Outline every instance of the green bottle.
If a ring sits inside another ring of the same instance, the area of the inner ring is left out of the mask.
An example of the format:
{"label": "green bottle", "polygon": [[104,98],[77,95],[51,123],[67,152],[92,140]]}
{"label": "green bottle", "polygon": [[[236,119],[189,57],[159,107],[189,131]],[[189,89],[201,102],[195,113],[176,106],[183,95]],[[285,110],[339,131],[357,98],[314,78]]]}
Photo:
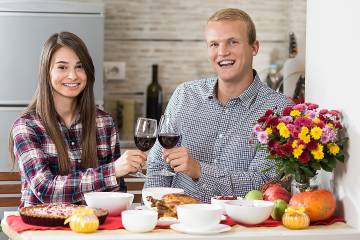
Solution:
{"label": "green bottle", "polygon": [[152,68],[152,82],[148,85],[147,89],[146,100],[146,117],[149,118],[157,119],[158,123],[162,114],[163,96],[162,89],[159,83],[158,82],[158,65],[153,63]]}

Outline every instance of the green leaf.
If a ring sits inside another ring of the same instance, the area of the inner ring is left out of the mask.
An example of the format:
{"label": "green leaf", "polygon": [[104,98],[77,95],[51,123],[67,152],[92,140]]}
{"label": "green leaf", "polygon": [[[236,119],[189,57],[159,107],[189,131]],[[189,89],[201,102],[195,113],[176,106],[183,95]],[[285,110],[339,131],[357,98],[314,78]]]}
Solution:
{"label": "green leaf", "polygon": [[261,144],[262,143],[257,143],[255,149],[256,151],[263,150],[267,150],[267,145]]}
{"label": "green leaf", "polygon": [[327,165],[333,169],[336,167],[336,160],[333,156],[332,158],[330,158],[327,164]]}
{"label": "green leaf", "polygon": [[290,167],[292,166],[286,165],[285,168],[284,172],[287,174],[294,174],[295,172],[294,168]]}
{"label": "green leaf", "polygon": [[266,159],[271,160],[273,160],[277,158],[273,155],[268,155],[266,158]]}
{"label": "green leaf", "polygon": [[341,154],[339,154],[336,156],[337,160],[341,161],[339,162],[344,162],[345,158],[345,156],[342,152]]}
{"label": "green leaf", "polygon": [[295,176],[295,181],[298,182],[300,181],[300,177],[299,173],[295,171],[294,178]]}
{"label": "green leaf", "polygon": [[308,168],[310,167],[304,166],[300,166],[301,170],[303,170],[303,172],[304,172],[306,176],[310,177],[314,177],[316,172],[314,172],[310,169]]}
{"label": "green leaf", "polygon": [[328,172],[332,172],[333,168],[331,168],[328,164],[324,162],[320,162],[322,169],[323,169]]}
{"label": "green leaf", "polygon": [[320,163],[316,161],[312,161],[312,163],[311,161],[309,165],[315,170],[320,170],[321,168],[321,167]]}

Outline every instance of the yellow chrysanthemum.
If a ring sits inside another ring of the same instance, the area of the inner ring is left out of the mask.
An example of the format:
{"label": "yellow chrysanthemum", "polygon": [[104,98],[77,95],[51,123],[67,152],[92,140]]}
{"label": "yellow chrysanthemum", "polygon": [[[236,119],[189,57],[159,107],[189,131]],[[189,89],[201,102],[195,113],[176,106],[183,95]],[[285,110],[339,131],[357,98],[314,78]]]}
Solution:
{"label": "yellow chrysanthemum", "polygon": [[290,136],[290,132],[286,126],[282,128],[279,130],[279,132],[280,136],[285,138],[289,138]]}
{"label": "yellow chrysanthemum", "polygon": [[309,129],[306,127],[302,127],[301,130],[300,134],[303,135],[305,135],[309,133]]}
{"label": "yellow chrysanthemum", "polygon": [[319,144],[318,144],[316,149],[312,151],[311,152],[314,157],[315,160],[320,160],[324,158],[323,147],[323,145]]}
{"label": "yellow chrysanthemum", "polygon": [[340,148],[337,144],[333,143],[329,143],[328,145],[327,143],[327,147],[329,150],[330,154],[334,155],[334,156],[339,153],[340,149]]}
{"label": "yellow chrysanthemum", "polygon": [[323,151],[323,147],[324,147],[322,144],[318,144],[317,147],[317,149],[315,150],[319,151]]}
{"label": "yellow chrysanthemum", "polygon": [[317,140],[321,138],[320,137],[322,136],[322,129],[319,127],[315,127],[311,129],[310,133],[313,138],[313,139]]}
{"label": "yellow chrysanthemum", "polygon": [[303,150],[305,147],[303,144],[299,144],[298,147],[298,148]]}
{"label": "yellow chrysanthemum", "polygon": [[311,151],[312,155],[313,155],[315,160],[322,160],[324,157],[324,153],[321,151]]}
{"label": "yellow chrysanthemum", "polygon": [[292,148],[296,148],[298,143],[298,140],[294,140],[292,144]]}
{"label": "yellow chrysanthemum", "polygon": [[320,119],[319,118],[315,118],[314,120],[313,118],[313,123],[315,123],[316,124],[320,122]]}
{"label": "yellow chrysanthemum", "polygon": [[300,134],[298,135],[299,139],[301,139],[305,144],[306,142],[306,144],[310,142],[310,135],[303,134],[305,135]]}
{"label": "yellow chrysanthemum", "polygon": [[295,117],[299,117],[301,114],[302,113],[298,110],[293,110],[290,112],[290,116]]}
{"label": "yellow chrysanthemum", "polygon": [[296,147],[293,151],[293,155],[297,160],[301,154],[302,154],[303,150],[297,147],[297,149]]}
{"label": "yellow chrysanthemum", "polygon": [[286,127],[285,123],[282,122],[278,124],[276,128],[279,130],[285,127]]}
{"label": "yellow chrysanthemum", "polygon": [[269,127],[267,128],[265,129],[267,130],[265,130],[268,135],[270,135],[272,133],[272,129]]}

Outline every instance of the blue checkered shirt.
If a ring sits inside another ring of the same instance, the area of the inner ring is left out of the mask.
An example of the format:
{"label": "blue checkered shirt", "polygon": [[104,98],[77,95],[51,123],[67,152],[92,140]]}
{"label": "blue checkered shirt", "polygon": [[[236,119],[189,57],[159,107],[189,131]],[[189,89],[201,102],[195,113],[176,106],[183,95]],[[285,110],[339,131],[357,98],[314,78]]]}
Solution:
{"label": "blue checkered shirt", "polygon": [[184,173],[178,173],[173,177],[152,175],[152,172],[167,168],[171,170],[170,166],[162,159],[162,148],[158,141],[151,150],[148,157],[148,175],[145,182],[145,187],[164,186],[170,186],[184,189],[186,194],[199,198],[204,203],[210,202],[210,197],[218,195],[234,195],[243,197],[249,191],[253,189],[260,189],[265,182],[281,177],[273,170],[262,173],[274,163],[266,158],[267,150],[257,150],[252,134],[252,129],[258,118],[262,116],[268,109],[276,109],[281,112],[284,107],[294,104],[288,98],[264,85],[254,70],[254,81],[240,96],[232,99],[222,106],[216,97],[217,78],[213,77],[184,83],[177,87],[170,100],[165,113],[169,115],[179,123],[182,135],[181,145],[188,148],[193,158],[200,162],[201,170],[201,177],[195,181]]}

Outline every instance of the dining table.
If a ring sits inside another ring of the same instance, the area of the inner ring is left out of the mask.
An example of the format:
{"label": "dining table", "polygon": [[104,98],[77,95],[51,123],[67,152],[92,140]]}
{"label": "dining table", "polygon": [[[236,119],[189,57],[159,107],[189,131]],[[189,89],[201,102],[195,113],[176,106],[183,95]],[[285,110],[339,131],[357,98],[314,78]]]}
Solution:
{"label": "dining table", "polygon": [[135,239],[139,240],[160,239],[224,239],[268,240],[272,239],[281,240],[305,240],[336,240],[340,239],[345,240],[360,240],[360,230],[352,227],[343,222],[337,222],[330,225],[324,225],[310,226],[309,228],[301,230],[292,230],[288,229],[283,226],[269,227],[247,227],[236,224],[232,226],[229,231],[215,234],[190,234],[178,232],[169,228],[157,228],[152,231],[144,233],[136,233],[130,232],[124,229],[106,230],[98,230],[93,233],[76,233],[72,231],[64,230],[34,230],[24,231],[20,233],[11,228],[6,220],[10,216],[19,216],[18,211],[4,211],[4,217],[1,222],[2,231],[6,234],[9,239],[14,240],[32,240],[36,239],[47,240],[89,240],[94,239],[98,240]]}

